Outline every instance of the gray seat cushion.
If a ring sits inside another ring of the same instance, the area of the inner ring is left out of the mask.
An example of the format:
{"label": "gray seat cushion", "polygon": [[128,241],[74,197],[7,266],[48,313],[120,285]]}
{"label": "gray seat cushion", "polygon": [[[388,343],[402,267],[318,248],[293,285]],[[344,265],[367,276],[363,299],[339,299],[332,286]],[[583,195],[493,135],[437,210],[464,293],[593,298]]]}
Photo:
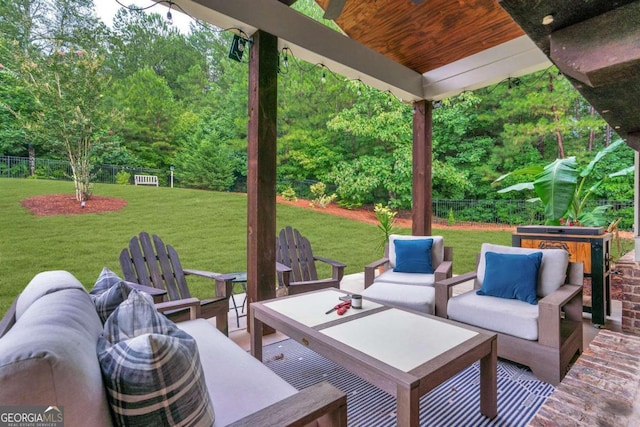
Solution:
{"label": "gray seat cushion", "polygon": [[415,273],[394,272],[392,269],[384,272],[374,279],[374,283],[380,283],[378,282],[410,285],[433,286],[435,279],[435,274]]}
{"label": "gray seat cushion", "polygon": [[477,295],[475,289],[454,297],[448,301],[447,312],[449,319],[529,340],[536,341],[538,337],[538,320],[539,314],[538,305],[532,305],[516,299],[507,299],[489,296]]}
{"label": "gray seat cushion", "polygon": [[[178,327],[196,339],[207,386],[211,400],[216,415],[215,426],[224,426],[229,424],[281,400],[297,393],[296,389],[224,335],[214,326],[205,319],[196,319],[178,323]],[[233,369],[228,368],[233,365]]]}
{"label": "gray seat cushion", "polygon": [[[363,296],[384,304],[388,304],[421,312],[427,314],[434,314],[435,289],[431,286],[421,286],[381,282],[376,282],[362,292]],[[399,275],[405,273],[395,273]]]}

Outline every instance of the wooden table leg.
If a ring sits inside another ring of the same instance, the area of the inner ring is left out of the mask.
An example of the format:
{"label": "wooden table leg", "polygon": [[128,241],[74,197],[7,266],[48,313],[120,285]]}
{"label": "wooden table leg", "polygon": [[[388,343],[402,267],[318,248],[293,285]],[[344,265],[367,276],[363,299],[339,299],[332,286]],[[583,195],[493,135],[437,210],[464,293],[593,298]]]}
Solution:
{"label": "wooden table leg", "polygon": [[397,426],[418,427],[419,425],[420,398],[418,385],[417,383],[407,388],[398,386],[397,391],[397,407],[396,411],[397,421]]}
{"label": "wooden table leg", "polygon": [[251,354],[257,359],[262,362],[263,342],[263,324],[260,320],[256,319],[253,309],[250,318],[250,324],[251,326],[250,331],[251,341],[250,339],[251,350]]}
{"label": "wooden table leg", "polygon": [[482,414],[489,418],[494,418],[497,414],[497,338],[493,338],[491,345],[491,352],[480,360],[480,366],[480,410]]}

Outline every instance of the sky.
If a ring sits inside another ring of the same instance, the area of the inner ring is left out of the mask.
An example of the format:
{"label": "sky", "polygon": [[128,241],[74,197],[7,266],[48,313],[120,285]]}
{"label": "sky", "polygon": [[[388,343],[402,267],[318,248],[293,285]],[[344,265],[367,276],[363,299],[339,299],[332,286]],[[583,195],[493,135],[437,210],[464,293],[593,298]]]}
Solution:
{"label": "sky", "polygon": [[[112,26],[112,19],[121,6],[114,0],[94,0],[94,3],[97,16],[103,20],[108,26]],[[165,17],[168,10],[166,3],[158,4],[150,0],[120,0],[121,3],[128,6],[133,5],[136,7],[143,8],[153,5],[154,6],[146,10],[149,12],[158,13]],[[184,33],[188,33],[189,29],[189,24],[191,20],[188,16],[180,12],[174,6],[171,11],[174,24]]]}

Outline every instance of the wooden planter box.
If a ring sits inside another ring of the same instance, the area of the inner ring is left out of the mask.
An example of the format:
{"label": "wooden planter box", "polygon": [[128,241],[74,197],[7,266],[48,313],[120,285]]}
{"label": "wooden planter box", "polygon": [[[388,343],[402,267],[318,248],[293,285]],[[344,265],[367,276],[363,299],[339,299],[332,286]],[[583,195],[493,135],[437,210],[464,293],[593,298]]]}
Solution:
{"label": "wooden planter box", "polygon": [[570,255],[570,261],[583,262],[585,277],[590,278],[591,284],[591,306],[583,306],[584,311],[592,314],[592,323],[599,326],[604,325],[606,318],[611,312],[610,283],[610,249],[612,235],[600,227],[568,227],[546,226],[520,226],[512,236],[512,246],[543,249],[558,248],[567,250]]}

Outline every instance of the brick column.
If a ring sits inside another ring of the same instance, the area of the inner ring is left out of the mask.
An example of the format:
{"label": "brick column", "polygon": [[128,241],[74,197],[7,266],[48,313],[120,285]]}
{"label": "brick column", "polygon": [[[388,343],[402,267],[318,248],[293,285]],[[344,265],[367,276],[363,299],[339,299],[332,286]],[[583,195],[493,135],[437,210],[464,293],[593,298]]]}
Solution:
{"label": "brick column", "polygon": [[635,262],[635,253],[632,251],[623,256],[615,263],[614,268],[618,274],[612,274],[612,281],[620,283],[623,291],[622,300],[622,318],[621,323],[622,327],[622,331],[638,335],[640,335],[640,262]]}

